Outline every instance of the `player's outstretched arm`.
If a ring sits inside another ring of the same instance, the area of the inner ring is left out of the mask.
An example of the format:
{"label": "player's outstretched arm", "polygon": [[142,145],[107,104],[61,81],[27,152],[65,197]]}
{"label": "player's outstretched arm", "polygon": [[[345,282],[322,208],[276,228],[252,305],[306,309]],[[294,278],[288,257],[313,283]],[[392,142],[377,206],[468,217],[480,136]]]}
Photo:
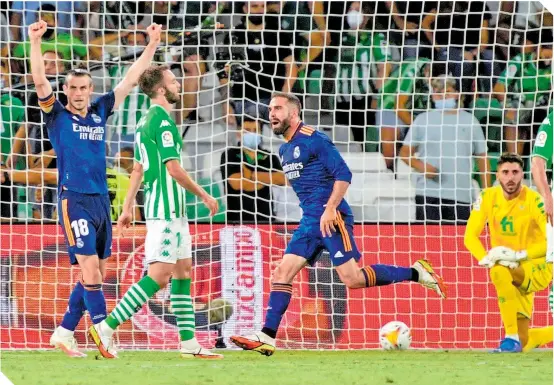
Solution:
{"label": "player's outstretched arm", "polygon": [[45,66],[43,61],[41,48],[42,38],[47,29],[47,23],[42,20],[39,21],[29,26],[29,36],[31,48],[30,58],[32,63],[31,72],[36,91],[39,98],[45,98],[52,94],[52,88],[45,74]]}
{"label": "player's outstretched arm", "polygon": [[142,54],[130,68],[123,80],[117,85],[114,91],[115,97],[114,109],[116,109],[123,101],[130,92],[138,83],[139,78],[144,71],[149,67],[154,56],[158,45],[160,43],[162,26],[154,23],[147,28],[147,32],[149,37],[149,42]]}
{"label": "player's outstretched arm", "polygon": [[211,196],[201,187],[194,181],[190,177],[187,172],[183,169],[177,160],[173,159],[166,162],[166,167],[171,177],[181,186],[195,195],[199,197],[210,211],[212,216],[216,214],[219,209],[217,200]]}
{"label": "player's outstretched arm", "polygon": [[118,219],[118,231],[120,235],[123,229],[129,227],[133,217],[133,207],[135,200],[136,195],[141,185],[144,172],[142,164],[138,162],[135,162],[133,168],[130,178],[130,184],[125,199],[120,217]]}

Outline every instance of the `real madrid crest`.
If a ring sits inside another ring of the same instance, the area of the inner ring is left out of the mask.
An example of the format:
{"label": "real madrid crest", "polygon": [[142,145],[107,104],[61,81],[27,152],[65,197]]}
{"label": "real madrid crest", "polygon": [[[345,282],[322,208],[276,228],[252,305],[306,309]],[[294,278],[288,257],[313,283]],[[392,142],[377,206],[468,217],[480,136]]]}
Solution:
{"label": "real madrid crest", "polygon": [[101,119],[98,115],[94,114],[91,115],[91,116],[95,123],[101,123]]}
{"label": "real madrid crest", "polygon": [[298,146],[297,145],[294,149],[293,155],[296,160],[300,155],[300,150]]}

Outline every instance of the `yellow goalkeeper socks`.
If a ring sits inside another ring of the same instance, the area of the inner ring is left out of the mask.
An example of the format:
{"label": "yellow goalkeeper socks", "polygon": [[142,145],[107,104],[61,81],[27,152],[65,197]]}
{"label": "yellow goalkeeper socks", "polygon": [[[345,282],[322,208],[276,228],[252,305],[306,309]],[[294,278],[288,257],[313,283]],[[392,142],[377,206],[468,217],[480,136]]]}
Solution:
{"label": "yellow goalkeeper socks", "polygon": [[549,327],[537,328],[533,328],[529,329],[528,337],[528,341],[526,345],[522,351],[527,352],[533,349],[547,344],[553,341],[553,326],[547,326]]}
{"label": "yellow goalkeeper socks", "polygon": [[512,283],[512,277],[508,268],[500,265],[495,265],[490,271],[490,275],[497,292],[499,308],[502,321],[504,325],[506,336],[518,335],[516,289]]}

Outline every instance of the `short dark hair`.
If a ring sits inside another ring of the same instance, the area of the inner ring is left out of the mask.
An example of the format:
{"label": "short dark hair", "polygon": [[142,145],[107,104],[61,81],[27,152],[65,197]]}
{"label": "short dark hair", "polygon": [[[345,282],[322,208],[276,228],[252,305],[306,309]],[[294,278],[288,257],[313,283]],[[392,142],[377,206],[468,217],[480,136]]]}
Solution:
{"label": "short dark hair", "polygon": [[120,149],[119,153],[126,152],[133,154],[134,154],[134,148],[131,146],[125,146]]}
{"label": "short dark hair", "polygon": [[277,98],[278,97],[287,99],[288,103],[292,104],[297,108],[299,115],[302,110],[302,107],[300,99],[295,95],[290,93],[280,92],[275,92],[274,94],[273,92],[271,99]]}
{"label": "short dark hair", "polygon": [[[85,77],[85,76],[89,77],[89,78],[92,83],[92,77],[89,71],[83,68],[81,68],[77,67],[68,71],[66,74],[66,82],[69,76],[80,77]],[[57,55],[58,57],[60,56],[58,55]]]}
{"label": "short dark hair", "polygon": [[497,168],[498,168],[505,163],[515,163],[519,164],[522,169],[524,168],[524,162],[520,155],[519,155],[515,153],[511,153],[505,152],[499,158],[497,164]]}
{"label": "short dark hair", "polygon": [[163,81],[164,77],[164,72],[171,68],[167,65],[154,65],[145,70],[139,79],[139,84],[141,91],[145,94],[150,98],[156,97],[156,90],[160,85]]}
{"label": "short dark hair", "polygon": [[260,132],[262,131],[262,124],[260,120],[254,118],[247,115],[242,119],[242,122],[240,122],[241,127],[244,128],[244,123],[247,122],[253,122],[257,124],[257,131]]}

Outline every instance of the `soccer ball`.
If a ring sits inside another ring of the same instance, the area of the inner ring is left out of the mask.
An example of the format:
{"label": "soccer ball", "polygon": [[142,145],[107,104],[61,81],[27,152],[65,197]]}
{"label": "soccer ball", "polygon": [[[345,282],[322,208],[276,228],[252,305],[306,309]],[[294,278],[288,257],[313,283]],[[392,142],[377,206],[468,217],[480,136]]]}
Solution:
{"label": "soccer ball", "polygon": [[412,340],[411,331],[409,327],[405,323],[398,321],[392,321],[382,326],[379,332],[380,346],[385,350],[406,350],[410,345]]}

